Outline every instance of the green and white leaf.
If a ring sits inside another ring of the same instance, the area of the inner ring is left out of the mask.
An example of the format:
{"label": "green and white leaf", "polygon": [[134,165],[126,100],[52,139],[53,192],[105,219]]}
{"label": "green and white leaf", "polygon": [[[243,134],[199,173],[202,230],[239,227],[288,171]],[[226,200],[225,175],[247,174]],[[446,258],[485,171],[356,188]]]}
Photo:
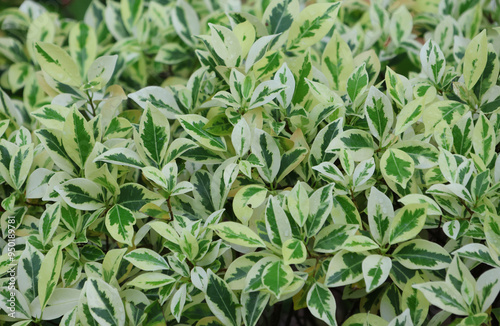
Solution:
{"label": "green and white leaf", "polygon": [[307,306],[312,315],[324,321],[329,325],[337,325],[336,318],[336,304],[335,299],[333,295],[329,289],[323,284],[319,283],[314,283],[309,290],[307,296]]}
{"label": "green and white leaf", "polygon": [[420,53],[420,58],[422,66],[422,70],[430,80],[436,84],[440,83],[444,75],[446,67],[446,61],[445,57],[438,44],[437,44],[430,38],[422,47]]}
{"label": "green and white leaf", "polygon": [[270,296],[270,294],[258,291],[253,292],[242,292],[240,300],[241,300],[243,320],[246,326],[255,326],[259,320],[264,310],[268,303]]}
{"label": "green and white leaf", "polygon": [[209,269],[207,275],[208,275],[207,286],[205,293],[205,298],[209,308],[218,319],[226,325],[230,325],[237,326],[241,324],[241,317],[242,319],[241,309],[239,306],[239,302],[235,294],[231,290],[225,281],[216,275]]}
{"label": "green and white leaf", "polygon": [[307,251],[304,243],[300,240],[293,238],[286,240],[283,244],[282,250],[284,262],[288,265],[293,264],[301,264],[306,260],[307,256]]}
{"label": "green and white leaf", "polygon": [[474,37],[467,47],[465,53],[463,61],[464,64],[463,69],[463,74],[465,82],[465,85],[470,91],[477,82],[481,76],[486,66],[487,60],[488,51],[487,44],[487,39],[486,30],[483,30],[481,33]]}
{"label": "green and white leaf", "polygon": [[294,273],[290,266],[286,265],[280,260],[269,264],[265,267],[262,273],[262,283],[264,287],[279,299],[281,295],[284,291],[292,282],[294,278]]}
{"label": "green and white leaf", "polygon": [[447,251],[444,248],[437,244],[423,239],[415,239],[399,245],[393,253],[393,257],[405,267],[411,269],[417,269],[439,270],[448,267],[451,262],[451,258]]}
{"label": "green and white leaf", "polygon": [[123,258],[132,264],[136,267],[142,270],[149,271],[154,271],[170,269],[167,263],[164,258],[154,251],[150,249],[140,248],[141,249],[136,249],[126,254]]}
{"label": "green and white leaf", "polygon": [[392,262],[390,258],[378,255],[370,255],[364,259],[362,265],[363,277],[365,281],[366,287],[366,291],[370,292],[382,285],[385,281],[389,275],[392,266]]}
{"label": "green and white leaf", "polygon": [[404,188],[413,175],[415,167],[413,159],[406,153],[398,149],[390,148],[381,156],[380,166],[383,177],[388,181],[394,182]]}
{"label": "green and white leaf", "polygon": [[466,303],[462,297],[461,293],[456,290],[453,286],[447,283],[442,281],[436,282],[430,282],[413,285],[413,287],[422,292],[428,301],[432,304],[444,310],[452,313],[458,315],[464,316],[468,315],[468,308]]}
{"label": "green and white leaf", "polygon": [[112,238],[119,242],[127,244],[132,247],[132,242],[134,234],[134,227],[136,220],[134,214],[127,208],[120,205],[114,205],[107,213],[105,219],[105,223],[106,227]]}
{"label": "green and white leaf", "polygon": [[141,108],[146,109],[148,102],[155,107],[169,119],[175,119],[177,115],[186,114],[179,107],[177,103],[171,90],[164,88],[156,86],[148,86],[136,92],[129,94],[128,97],[135,101]]}
{"label": "green and white leaf", "polygon": [[427,204],[411,204],[405,206],[398,211],[391,223],[389,228],[390,232],[389,239],[389,243],[393,244],[405,241],[414,238],[422,229],[425,223],[427,216]]}
{"label": "green and white leaf", "polygon": [[43,310],[47,304],[55,289],[59,281],[60,276],[63,263],[63,255],[62,250],[60,246],[53,246],[47,253],[43,259],[40,268],[40,272],[38,276],[38,296],[40,304],[41,309]]}
{"label": "green and white leaf", "polygon": [[328,287],[336,287],[355,283],[363,279],[362,263],[367,256],[367,254],[363,252],[351,252],[343,250],[336,254],[330,262],[325,278],[325,285]]}
{"label": "green and white leaf", "polygon": [[97,184],[87,179],[77,178],[65,182],[59,185],[54,187],[54,190],[58,192],[66,203],[70,206],[79,210],[96,210],[105,206],[104,199],[104,195],[101,187]]}
{"label": "green and white leaf", "polygon": [[253,230],[248,227],[238,223],[232,222],[223,222],[209,227],[214,230],[220,238],[236,245],[243,246],[248,248],[252,248],[265,247],[265,244],[262,240]]}
{"label": "green and white leaf", "polygon": [[81,80],[78,64],[71,58],[71,56],[57,45],[45,42],[39,42],[34,44],[35,50],[35,56],[43,71],[56,80],[64,84],[72,86],[80,86]]}
{"label": "green and white leaf", "polygon": [[87,297],[87,303],[91,314],[94,319],[99,325],[116,326],[124,326],[126,318],[124,306],[117,289],[100,279],[94,278],[89,278],[85,285],[85,293]]}
{"label": "green and white leaf", "polygon": [[199,143],[203,146],[209,149],[216,151],[227,151],[227,146],[224,137],[215,136],[206,131],[204,127],[209,120],[199,115],[189,114],[191,115],[180,115],[177,117],[181,125],[185,131]]}

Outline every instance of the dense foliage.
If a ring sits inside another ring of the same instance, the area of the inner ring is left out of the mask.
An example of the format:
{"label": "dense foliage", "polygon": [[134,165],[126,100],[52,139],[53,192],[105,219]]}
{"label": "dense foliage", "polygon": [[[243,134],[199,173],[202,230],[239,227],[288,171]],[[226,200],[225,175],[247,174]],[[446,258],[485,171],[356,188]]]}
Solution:
{"label": "dense foliage", "polygon": [[175,1],[131,0],[92,2],[82,22],[64,18],[30,0],[0,13],[0,179],[2,250],[0,261],[0,325],[154,325],[177,324],[253,326],[276,317],[297,323],[315,318],[330,325],[439,325],[445,321],[463,325],[489,324],[499,319],[500,263],[500,79],[500,5],[498,0],[417,0],[413,1],[353,0],[333,3],[291,0],[254,1],[182,0]]}

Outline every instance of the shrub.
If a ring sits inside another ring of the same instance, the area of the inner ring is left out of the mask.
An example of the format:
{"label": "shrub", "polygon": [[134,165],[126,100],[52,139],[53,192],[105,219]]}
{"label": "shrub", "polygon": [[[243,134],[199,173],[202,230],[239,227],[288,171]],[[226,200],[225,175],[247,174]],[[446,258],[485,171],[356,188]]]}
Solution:
{"label": "shrub", "polygon": [[144,325],[186,324],[207,325],[256,325],[263,314],[271,323],[316,318],[330,325],[439,325],[446,321],[462,325],[490,324],[500,316],[497,298],[500,288],[500,161],[497,145],[500,139],[499,33],[500,9],[497,1],[450,0],[402,2],[356,0],[331,3],[301,3],[297,0],[248,1],[158,1],[128,0],[91,3],[83,21],[68,20],[29,0],[0,12],[1,33],[0,44],[0,159],[3,254],[0,259],[2,324],[9,325]]}

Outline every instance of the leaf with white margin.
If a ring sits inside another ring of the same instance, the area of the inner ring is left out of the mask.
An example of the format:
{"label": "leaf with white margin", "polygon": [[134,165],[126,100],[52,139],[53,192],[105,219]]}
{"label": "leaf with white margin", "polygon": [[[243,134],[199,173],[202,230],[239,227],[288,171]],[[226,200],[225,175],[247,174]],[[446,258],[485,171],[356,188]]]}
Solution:
{"label": "leaf with white margin", "polygon": [[321,174],[334,181],[339,183],[343,183],[345,182],[345,178],[343,174],[340,170],[334,163],[330,162],[323,162],[320,164],[315,166],[314,165],[312,169],[319,172]]}
{"label": "leaf with white margin", "polygon": [[167,263],[164,258],[154,251],[150,249],[144,248],[139,248],[141,249],[136,249],[126,254],[123,258],[138,268],[145,271],[154,271],[170,269]]}
{"label": "leaf with white margin", "polygon": [[474,37],[467,47],[465,53],[463,60],[464,65],[463,70],[463,74],[466,87],[470,90],[474,86],[481,76],[486,66],[487,60],[488,50],[487,46],[488,42],[486,32],[486,30],[484,30]]}
{"label": "leaf with white margin", "polygon": [[252,153],[265,165],[262,167],[258,167],[257,169],[260,175],[265,181],[269,183],[273,182],[279,171],[281,159],[280,150],[273,137],[266,132],[260,129],[255,129],[254,136],[252,140],[251,149]]}
{"label": "leaf with white margin", "polygon": [[426,319],[429,309],[430,304],[425,297],[423,293],[412,287],[413,284],[417,284],[422,282],[422,278],[417,274],[409,279],[406,283],[403,288],[403,292],[401,298],[401,302],[400,309],[403,310],[409,309],[412,322],[416,325],[422,325]]}
{"label": "leaf with white margin", "polygon": [[393,148],[399,149],[408,154],[414,161],[416,169],[427,169],[438,165],[439,150],[431,144],[421,141],[409,140],[407,141],[401,141],[395,144]]}
{"label": "leaf with white margin", "polygon": [[61,203],[57,202],[47,206],[40,219],[39,225],[39,229],[40,237],[42,244],[45,245],[49,242],[57,229],[58,228],[61,216],[60,204]]}
{"label": "leaf with white margin", "polygon": [[289,265],[285,265],[283,261],[279,260],[280,261],[273,262],[267,265],[264,269],[262,273],[262,283],[266,289],[275,295],[279,299],[281,295],[284,291],[292,282],[294,278],[294,274],[292,269]]}
{"label": "leaf with white margin", "polygon": [[209,120],[201,116],[193,114],[189,114],[187,115],[180,115],[177,117],[181,125],[186,132],[203,146],[209,149],[217,151],[227,151],[227,146],[224,137],[215,136],[207,132],[204,127],[208,122]]}
{"label": "leaf with white margin", "polygon": [[388,276],[392,266],[392,262],[390,258],[378,255],[370,255],[364,259],[362,265],[363,277],[365,281],[366,286],[366,290],[368,293],[372,291],[377,288],[384,283]]}
{"label": "leaf with white margin", "polygon": [[205,298],[209,308],[220,321],[226,325],[239,326],[241,323],[241,309],[237,297],[229,287],[226,282],[216,275],[209,269],[208,274],[207,287],[205,293]]}
{"label": "leaf with white margin", "polygon": [[364,108],[365,116],[372,135],[379,140],[383,140],[391,128],[394,122],[394,112],[390,101],[388,97],[376,88],[372,86],[369,91]]}
{"label": "leaf with white margin", "polygon": [[324,224],[326,220],[330,215],[332,211],[333,205],[333,184],[330,184],[316,190],[309,199],[310,204],[309,215],[306,221],[305,226],[307,231],[307,235],[311,237],[317,234]]}
{"label": "leaf with white margin", "polygon": [[405,241],[414,238],[422,229],[425,223],[427,216],[427,204],[411,204],[405,206],[399,210],[390,225],[389,243],[393,244]]}
{"label": "leaf with white margin", "polygon": [[268,52],[271,42],[279,35],[277,34],[273,35],[263,36],[256,40],[255,42],[251,47],[248,53],[245,64],[245,72],[248,72],[253,65],[257,62],[264,57],[264,55]]}
{"label": "leaf with white margin", "polygon": [[267,190],[264,186],[258,185],[247,185],[238,190],[238,191],[234,197],[232,207],[233,205],[233,210],[236,216],[242,223],[246,225],[250,219],[253,213],[254,209],[262,205],[267,197]]}
{"label": "leaf with white margin", "polygon": [[127,166],[137,168],[142,168],[146,165],[142,161],[139,155],[135,152],[127,148],[114,148],[103,153],[94,159],[94,162],[104,162],[114,164]]}
{"label": "leaf with white margin", "polygon": [[414,162],[412,158],[407,154],[399,149],[389,148],[382,156],[380,163],[381,171],[383,176],[386,180],[394,182],[404,188],[413,175],[414,171]]}
{"label": "leaf with white margin", "polygon": [[380,248],[379,247],[379,246],[375,241],[370,238],[366,236],[360,235],[353,235],[347,239],[341,247],[341,248],[346,250],[350,252],[360,252],[372,250]]}
{"label": "leaf with white margin", "polygon": [[468,258],[495,267],[500,267],[500,263],[499,259],[495,257],[495,253],[489,248],[482,244],[478,243],[471,243],[464,246],[453,252],[453,254],[457,254],[461,257]]}
{"label": "leaf with white margin", "polygon": [[347,80],[347,92],[353,104],[359,94],[361,94],[365,91],[367,87],[369,82],[369,78],[368,74],[366,70],[366,63],[364,62],[354,70],[351,74]]}
{"label": "leaf with white margin", "polygon": [[399,245],[393,253],[393,257],[405,267],[410,269],[437,270],[447,268],[451,262],[451,258],[447,251],[444,248],[437,244],[423,239],[415,239]]}
{"label": "leaf with white margin", "polygon": [[171,11],[171,18],[173,27],[177,34],[185,43],[191,47],[194,47],[196,43],[194,36],[200,34],[200,22],[197,13],[189,3],[183,0],[178,0],[174,10]]}
{"label": "leaf with white margin", "polygon": [[392,17],[390,22],[390,26],[389,33],[392,41],[397,47],[401,45],[404,41],[408,40],[413,28],[413,19],[411,14],[408,10],[405,5],[401,5],[392,13]]}
{"label": "leaf with white margin", "polygon": [[491,247],[500,255],[500,220],[499,216],[490,213],[485,216],[483,224],[487,243]]}
{"label": "leaf with white margin", "polygon": [[241,296],[241,300],[243,319],[246,326],[255,326],[259,320],[264,310],[268,303],[270,296],[270,294],[259,291],[255,291],[253,292],[242,292]]}
{"label": "leaf with white margin", "polygon": [[45,42],[38,42],[34,44],[35,52],[35,58],[44,72],[57,81],[72,86],[80,86],[81,81],[78,64],[73,60],[69,54],[57,45]]}
{"label": "leaf with white margin", "polygon": [[373,157],[366,160],[360,162],[356,167],[353,174],[353,185],[355,188],[363,185],[364,184],[371,178],[375,171],[375,162]]}
{"label": "leaf with white margin", "polygon": [[105,206],[104,199],[104,195],[101,187],[97,184],[89,180],[81,178],[75,178],[77,179],[72,179],[54,187],[54,190],[58,192],[66,203],[70,206],[79,210],[90,210],[88,211],[96,210]]}
{"label": "leaf with white margin", "polygon": [[113,326],[125,326],[125,311],[124,306],[119,294],[118,290],[100,279],[92,278],[88,279],[85,285],[85,291],[87,298],[87,303],[90,310],[90,313],[96,322],[97,321],[100,325]]}
{"label": "leaf with white margin", "polygon": [[[31,313],[30,304],[20,291],[14,288],[10,289],[6,286],[0,288],[0,308],[5,312],[12,313],[11,308],[15,309],[14,310],[14,314],[15,318],[29,319],[30,322],[32,315]],[[14,296],[10,295],[14,292]],[[10,306],[13,302],[14,306]]]}
{"label": "leaf with white margin", "polygon": [[397,316],[389,322],[388,326],[412,326],[414,325],[412,321],[410,313],[410,309],[406,309],[404,312]]}
{"label": "leaf with white margin", "polygon": [[173,316],[174,316],[178,323],[180,322],[181,315],[183,311],[186,300],[186,294],[187,296],[186,290],[187,284],[185,283],[180,286],[180,287],[175,293],[172,298],[170,304],[171,312]]}
{"label": "leaf with white margin", "polygon": [[461,227],[460,223],[458,220],[454,220],[452,221],[448,221],[443,224],[442,228],[444,233],[450,238],[456,240],[456,239],[459,234]]}
{"label": "leaf with white margin", "polygon": [[212,24],[213,23],[208,23],[211,33],[211,44],[213,48],[216,53],[224,62],[225,66],[230,67],[238,67],[241,61],[242,51],[241,46],[236,36],[233,31],[226,27]]}
{"label": "leaf with white margin", "polygon": [[27,144],[20,147],[11,159],[9,168],[10,176],[14,186],[18,190],[20,190],[29,174],[33,162],[34,152],[34,144]]}
{"label": "leaf with white margin", "polygon": [[319,232],[315,237],[314,247],[313,248],[315,252],[324,253],[332,253],[341,250],[344,243],[358,231],[359,226],[350,224],[331,224],[323,228]]}
{"label": "leaf with white margin", "polygon": [[307,256],[307,251],[304,243],[300,240],[294,238],[290,238],[284,242],[282,247],[283,257],[285,264],[301,264],[306,260]]}
{"label": "leaf with white margin", "polygon": [[156,86],[149,86],[128,95],[128,97],[135,101],[141,108],[146,109],[147,102],[154,106],[161,112],[169,119],[175,119],[177,115],[181,115],[185,113],[179,107],[171,90],[164,88]]}
{"label": "leaf with white margin", "polygon": [[422,66],[422,70],[433,83],[438,84],[440,83],[442,79],[445,72],[446,65],[446,61],[445,57],[438,44],[431,39],[429,39],[423,46],[420,51],[420,58]]}
{"label": "leaf with white margin", "polygon": [[43,310],[47,304],[56,287],[58,283],[62,267],[63,261],[63,257],[62,248],[59,246],[53,246],[48,252],[43,259],[40,269],[40,272],[38,278],[38,291],[41,309]]}
{"label": "leaf with white margin", "polygon": [[89,84],[91,84],[93,88],[98,90],[105,86],[109,81],[113,75],[118,57],[118,55],[112,55],[110,56],[102,56],[96,59],[90,66],[87,73],[87,77]]}
{"label": "leaf with white margin", "polygon": [[301,11],[298,18],[294,20],[290,28],[287,45],[287,50],[303,50],[320,41],[331,29],[337,16],[341,2],[337,2],[333,3],[318,3],[310,5]]}
{"label": "leaf with white margin", "polygon": [[329,289],[323,284],[315,282],[309,290],[306,298],[307,306],[313,316],[322,320],[328,324],[333,326],[337,325],[335,313],[336,313],[336,304],[335,299],[333,295]]}
{"label": "leaf with white margin", "polygon": [[496,299],[500,291],[500,271],[499,267],[494,269],[491,269],[481,274],[477,280],[475,292],[478,299],[478,304],[481,312],[486,312],[490,307]]}
{"label": "leaf with white margin", "polygon": [[389,228],[390,224],[394,218],[394,209],[391,200],[383,193],[376,188],[372,186],[368,200],[367,211],[370,230],[373,238],[381,245],[386,244],[389,239]]}
{"label": "leaf with white margin", "polygon": [[237,245],[249,248],[265,247],[265,245],[261,238],[250,228],[241,224],[233,222],[223,222],[216,225],[210,226],[218,235],[222,239],[234,244]]}
{"label": "leaf with white margin", "polygon": [[370,313],[365,312],[361,313],[358,313],[348,318],[342,325],[343,326],[358,326],[363,325],[363,326],[367,325],[372,326],[387,326],[388,322],[382,318],[377,315],[372,314]]}
{"label": "leaf with white margin", "polygon": [[[275,73],[274,80],[278,81],[287,87],[277,96],[278,101],[282,107],[287,108],[291,103],[296,85],[293,73],[292,72],[286,63],[284,63],[279,70]],[[280,2],[279,0],[275,2]]]}
{"label": "leaf with white margin", "polygon": [[466,303],[462,297],[461,293],[456,290],[453,286],[446,282],[440,281],[436,282],[430,282],[418,284],[413,285],[413,287],[422,292],[428,301],[432,304],[446,311],[453,313],[453,314],[465,316],[468,315],[468,308]]}
{"label": "leaf with white margin", "polygon": [[353,160],[358,162],[361,161],[366,160],[372,157],[374,153],[375,147],[372,136],[369,132],[362,130],[354,129],[350,129],[341,133],[337,138],[332,141],[326,151],[333,151],[337,149],[343,149],[348,150]]}
{"label": "leaf with white margin", "polygon": [[491,162],[495,154],[496,138],[495,132],[493,127],[490,121],[486,117],[482,112],[476,122],[473,132],[472,137],[472,144],[475,152],[483,161],[486,166]]}
{"label": "leaf with white margin", "polygon": [[[330,87],[341,95],[346,93],[346,86],[350,88],[350,95],[356,93],[352,86],[353,82],[349,80],[355,70],[353,59],[353,55],[348,44],[341,36],[338,31],[335,30],[332,36],[328,42],[322,55],[321,70],[325,76]],[[354,103],[354,98],[350,100]]]}
{"label": "leaf with white margin", "polygon": [[251,252],[239,257],[232,261],[227,269],[225,274],[224,279],[232,290],[243,290],[245,286],[247,276],[249,272],[259,261],[265,257],[268,257],[272,254],[261,252]]}
{"label": "leaf with white margin", "polygon": [[363,279],[362,264],[367,254],[363,252],[349,252],[344,250],[337,253],[330,262],[325,278],[325,285],[329,287],[336,287],[355,283]]}
{"label": "leaf with white margin", "polygon": [[237,154],[242,158],[250,149],[250,147],[252,140],[250,127],[245,118],[241,118],[234,126],[231,136],[231,140]]}
{"label": "leaf with white margin", "polygon": [[146,155],[157,164],[160,165],[167,152],[170,135],[170,126],[167,118],[156,107],[147,105],[146,108],[143,112],[139,126],[139,142]]}
{"label": "leaf with white margin", "polygon": [[394,130],[394,135],[398,135],[402,133],[415,124],[421,117],[424,111],[425,107],[424,97],[420,97],[412,101],[405,105],[397,116],[396,123]]}
{"label": "leaf with white margin", "polygon": [[296,184],[288,194],[286,200],[288,210],[292,217],[301,228],[305,223],[308,217],[310,209],[310,201],[305,187],[302,182],[297,182]]}
{"label": "leaf with white margin", "polygon": [[134,234],[134,226],[136,222],[136,219],[132,212],[127,208],[123,206],[118,204],[113,206],[107,213],[105,218],[105,222],[106,228],[114,240],[132,246],[132,242]]}
{"label": "leaf with white margin", "polygon": [[270,196],[265,210],[265,222],[267,233],[269,237],[270,242],[278,248],[281,249],[285,241],[291,239],[292,235],[291,227],[285,212],[281,206],[277,198],[273,196]]}
{"label": "leaf with white margin", "polygon": [[282,84],[280,81],[274,80],[269,80],[261,83],[256,87],[249,102],[248,107],[249,110],[256,108],[270,102],[278,96],[279,96],[281,91],[286,90],[287,86]]}

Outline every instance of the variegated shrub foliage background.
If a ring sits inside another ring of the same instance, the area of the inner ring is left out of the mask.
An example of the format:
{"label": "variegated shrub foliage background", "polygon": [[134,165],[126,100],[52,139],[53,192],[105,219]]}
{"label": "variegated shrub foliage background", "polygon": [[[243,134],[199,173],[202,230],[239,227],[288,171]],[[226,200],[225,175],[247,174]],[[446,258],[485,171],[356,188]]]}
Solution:
{"label": "variegated shrub foliage background", "polygon": [[[500,140],[499,32],[500,4],[494,0],[353,0],[333,3],[295,0],[249,1],[185,0],[156,2],[151,0],[93,1],[82,22],[65,19],[30,0],[0,13],[0,122],[1,228],[2,234],[0,323],[4,325],[217,325],[256,325],[262,315],[271,316],[278,306],[291,307],[330,325],[439,325],[446,320],[462,325],[490,324],[500,317],[497,298],[500,288],[500,161],[497,144]],[[15,218],[16,318],[8,317],[9,281],[8,216]]]}

